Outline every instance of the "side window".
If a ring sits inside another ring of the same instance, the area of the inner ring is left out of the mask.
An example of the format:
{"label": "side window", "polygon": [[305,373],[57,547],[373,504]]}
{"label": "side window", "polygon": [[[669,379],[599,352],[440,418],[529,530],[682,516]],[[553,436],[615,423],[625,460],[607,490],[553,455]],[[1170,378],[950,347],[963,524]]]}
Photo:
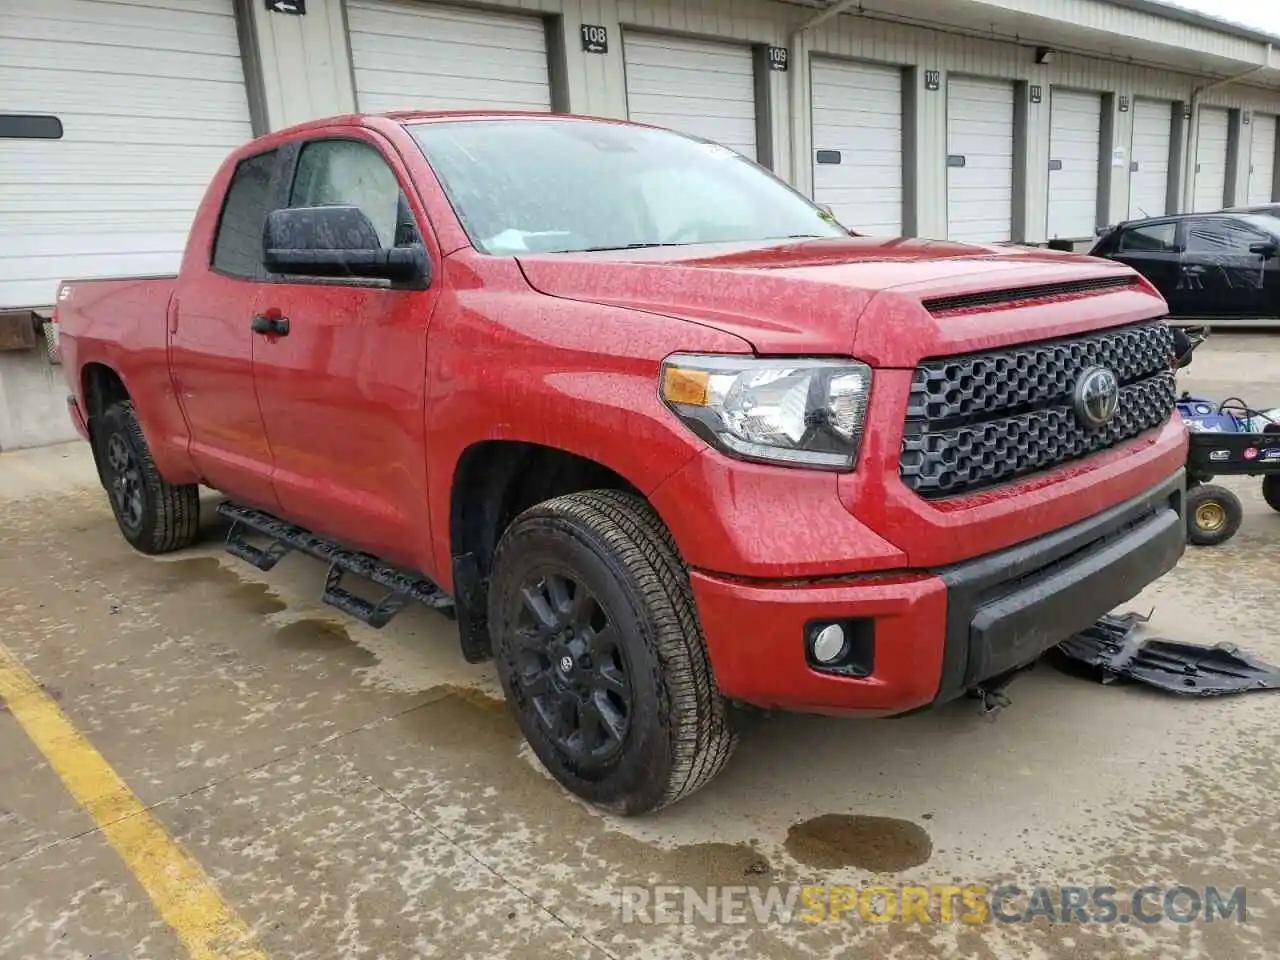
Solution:
{"label": "side window", "polygon": [[1118,248],[1120,252],[1145,252],[1172,253],[1176,251],[1176,223],[1166,222],[1141,226],[1125,230],[1121,235]]}
{"label": "side window", "polygon": [[271,200],[271,183],[278,151],[273,150],[241,160],[234,172],[224,202],[214,242],[212,266],[217,271],[238,277],[253,278],[258,275],[261,258],[263,229]]}
{"label": "side window", "polygon": [[1191,223],[1188,235],[1187,253],[1226,256],[1250,256],[1249,246],[1254,243],[1266,241],[1267,237],[1239,222],[1228,220],[1209,220]]}
{"label": "side window", "polygon": [[384,248],[421,242],[413,217],[394,173],[379,151],[368,143],[352,140],[322,140],[309,143],[301,150],[289,201],[289,207],[310,207],[330,205],[353,205],[361,210],[373,225]]}

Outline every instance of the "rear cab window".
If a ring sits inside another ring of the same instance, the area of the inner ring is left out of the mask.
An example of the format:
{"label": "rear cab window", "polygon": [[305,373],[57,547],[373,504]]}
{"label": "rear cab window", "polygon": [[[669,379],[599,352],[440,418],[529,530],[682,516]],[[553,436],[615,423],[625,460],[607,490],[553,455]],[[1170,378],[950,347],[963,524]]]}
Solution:
{"label": "rear cab window", "polygon": [[279,151],[275,149],[243,159],[236,167],[227,191],[214,240],[211,266],[213,270],[234,277],[253,279],[261,275],[262,236],[267,215],[272,203],[272,187]]}

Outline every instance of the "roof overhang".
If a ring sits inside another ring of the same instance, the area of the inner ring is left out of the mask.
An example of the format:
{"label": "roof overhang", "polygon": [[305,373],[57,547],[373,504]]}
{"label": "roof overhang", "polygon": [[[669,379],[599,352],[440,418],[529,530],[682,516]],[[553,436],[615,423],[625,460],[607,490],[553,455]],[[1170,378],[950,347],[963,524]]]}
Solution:
{"label": "roof overhang", "polygon": [[907,24],[1032,47],[1047,46],[1064,53],[1083,55],[1187,74],[1190,87],[1208,81],[1237,77],[1250,70],[1259,70],[1248,79],[1251,85],[1280,88],[1280,37],[1152,0],[790,0],[797,5],[809,8],[796,26],[824,12]]}

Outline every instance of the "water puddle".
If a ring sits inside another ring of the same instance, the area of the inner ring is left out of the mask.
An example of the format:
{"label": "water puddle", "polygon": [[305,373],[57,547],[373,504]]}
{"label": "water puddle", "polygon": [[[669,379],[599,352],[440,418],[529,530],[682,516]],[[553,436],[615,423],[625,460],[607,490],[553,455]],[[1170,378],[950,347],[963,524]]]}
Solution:
{"label": "water puddle", "polygon": [[217,559],[212,557],[193,557],[164,562],[162,568],[168,578],[184,583],[194,583],[205,582],[218,584],[226,589],[230,601],[242,612],[257,615],[266,615],[281,612],[287,608],[287,604],[265,584],[246,582],[242,580],[233,572],[223,567]]}
{"label": "water puddle", "polygon": [[275,634],[276,643],[284,650],[312,653],[328,658],[339,659],[357,667],[370,667],[377,661],[375,656],[355,643],[343,624],[328,620],[307,618],[294,621],[280,627]]}
{"label": "water puddle", "polygon": [[785,850],[800,864],[819,869],[855,868],[882,873],[900,872],[927,862],[932,852],[932,840],[924,829],[913,822],[891,818],[829,814],[798,823],[790,828],[785,843]]}

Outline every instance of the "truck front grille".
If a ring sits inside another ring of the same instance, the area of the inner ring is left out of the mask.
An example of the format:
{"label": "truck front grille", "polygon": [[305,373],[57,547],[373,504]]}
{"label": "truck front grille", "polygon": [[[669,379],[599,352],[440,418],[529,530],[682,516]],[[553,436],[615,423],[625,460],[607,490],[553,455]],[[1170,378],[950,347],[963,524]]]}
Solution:
{"label": "truck front grille", "polygon": [[[924,361],[914,370],[900,458],[900,475],[909,488],[928,499],[959,495],[1030,475],[1111,447],[1169,421],[1176,403],[1172,334],[1164,321],[1152,321],[1082,336],[1028,344],[1000,350]],[[1093,366],[1112,370],[1121,385],[1117,414],[1105,427],[1086,426],[1074,409],[1073,396],[1080,375]]]}

